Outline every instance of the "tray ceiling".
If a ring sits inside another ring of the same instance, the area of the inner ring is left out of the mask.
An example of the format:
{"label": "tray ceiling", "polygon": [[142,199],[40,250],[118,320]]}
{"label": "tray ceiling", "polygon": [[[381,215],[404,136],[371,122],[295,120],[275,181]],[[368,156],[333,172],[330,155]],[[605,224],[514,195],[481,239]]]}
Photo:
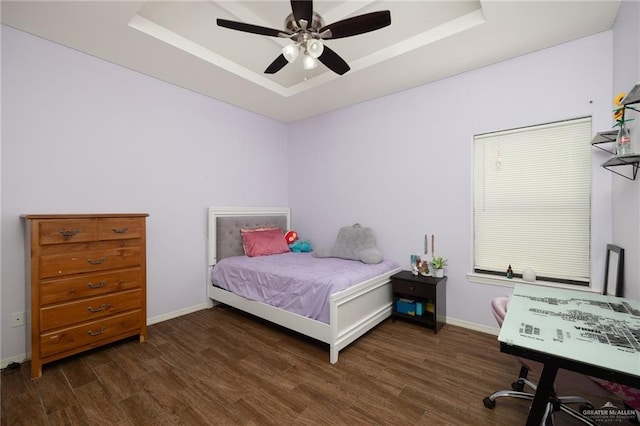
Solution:
{"label": "tray ceiling", "polygon": [[291,122],[406,89],[610,29],[614,23],[620,1],[314,1],[314,8],[328,24],[348,17],[379,10],[391,10],[391,25],[373,32],[324,42],[350,64],[351,71],[340,77],[322,65],[310,71],[304,70],[299,59],[273,75],[263,74],[264,70],[280,53],[287,40],[245,33],[218,27],[215,19],[221,18],[279,29],[284,28],[284,20],[291,11],[289,1],[40,1],[3,1],[1,5],[2,23],[21,30],[196,92],[283,122]]}

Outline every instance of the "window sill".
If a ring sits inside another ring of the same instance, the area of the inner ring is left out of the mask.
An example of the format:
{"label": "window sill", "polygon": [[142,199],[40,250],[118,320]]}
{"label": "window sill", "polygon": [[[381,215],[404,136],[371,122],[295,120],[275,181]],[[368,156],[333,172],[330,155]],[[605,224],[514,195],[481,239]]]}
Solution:
{"label": "window sill", "polygon": [[513,288],[517,284],[531,284],[543,286],[568,289],[594,293],[601,293],[590,287],[585,287],[567,284],[536,280],[535,282],[529,282],[519,278],[515,278],[509,279],[504,276],[500,276],[487,274],[471,273],[467,273],[466,276],[469,281],[473,283],[490,285]]}

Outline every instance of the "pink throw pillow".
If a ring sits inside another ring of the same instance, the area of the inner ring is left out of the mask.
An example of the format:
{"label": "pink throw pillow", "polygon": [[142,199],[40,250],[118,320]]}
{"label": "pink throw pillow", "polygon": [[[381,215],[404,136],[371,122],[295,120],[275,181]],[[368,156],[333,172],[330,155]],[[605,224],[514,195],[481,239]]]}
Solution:
{"label": "pink throw pillow", "polygon": [[275,254],[290,252],[290,249],[286,242],[283,232],[280,228],[263,229],[241,229],[244,251],[247,256],[252,257]]}

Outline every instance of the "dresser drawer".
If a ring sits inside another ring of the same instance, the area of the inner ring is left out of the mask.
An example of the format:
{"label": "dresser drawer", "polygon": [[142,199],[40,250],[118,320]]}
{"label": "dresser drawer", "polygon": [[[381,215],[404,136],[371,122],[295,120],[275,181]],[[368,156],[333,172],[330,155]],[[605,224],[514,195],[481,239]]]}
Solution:
{"label": "dresser drawer", "polygon": [[144,220],[135,218],[108,218],[106,219],[98,219],[97,224],[97,232],[98,240],[111,240],[137,238],[141,238],[143,234]]}
{"label": "dresser drawer", "polygon": [[95,296],[107,293],[132,289],[141,287],[141,269],[140,267],[114,272],[90,274],[75,278],[55,279],[43,281],[40,287],[40,304],[45,305],[78,299],[85,297]]}
{"label": "dresser drawer", "polygon": [[117,268],[136,266],[141,264],[141,247],[123,247],[121,248],[116,248],[79,252],[74,252],[54,254],[48,254],[40,256],[40,278],[49,278],[73,274],[107,270]]}
{"label": "dresser drawer", "polygon": [[40,245],[72,243],[94,241],[97,239],[96,226],[95,221],[91,219],[69,219],[65,220],[56,220],[40,221],[38,230]]}
{"label": "dresser drawer", "polygon": [[141,305],[140,289],[104,295],[72,302],[63,303],[41,308],[40,313],[41,331],[46,331],[99,318],[134,309],[139,309]]}
{"label": "dresser drawer", "polygon": [[106,340],[112,340],[120,336],[132,335],[140,332],[142,325],[140,310],[127,313],[120,314],[87,323],[82,324],[53,332],[45,333],[40,336],[40,353],[43,358],[80,348],[84,350],[99,346]]}
{"label": "dresser drawer", "polygon": [[413,296],[427,298],[432,298],[434,294],[433,286],[428,285],[419,283],[400,280],[392,280],[392,288],[394,293],[398,293],[403,294],[409,296]]}

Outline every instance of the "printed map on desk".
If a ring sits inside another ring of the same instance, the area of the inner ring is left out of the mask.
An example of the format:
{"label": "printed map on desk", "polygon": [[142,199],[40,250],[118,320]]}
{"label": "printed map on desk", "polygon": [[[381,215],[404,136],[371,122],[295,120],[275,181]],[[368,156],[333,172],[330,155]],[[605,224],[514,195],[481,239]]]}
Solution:
{"label": "printed map on desk", "polygon": [[[508,330],[501,330],[499,341],[512,344],[593,364],[605,365],[610,368],[640,376],[640,308],[636,301],[586,293],[580,293],[575,291],[558,289],[539,289],[526,287],[523,291],[514,292],[508,309],[509,313]],[[552,292],[554,296],[546,296]]]}

